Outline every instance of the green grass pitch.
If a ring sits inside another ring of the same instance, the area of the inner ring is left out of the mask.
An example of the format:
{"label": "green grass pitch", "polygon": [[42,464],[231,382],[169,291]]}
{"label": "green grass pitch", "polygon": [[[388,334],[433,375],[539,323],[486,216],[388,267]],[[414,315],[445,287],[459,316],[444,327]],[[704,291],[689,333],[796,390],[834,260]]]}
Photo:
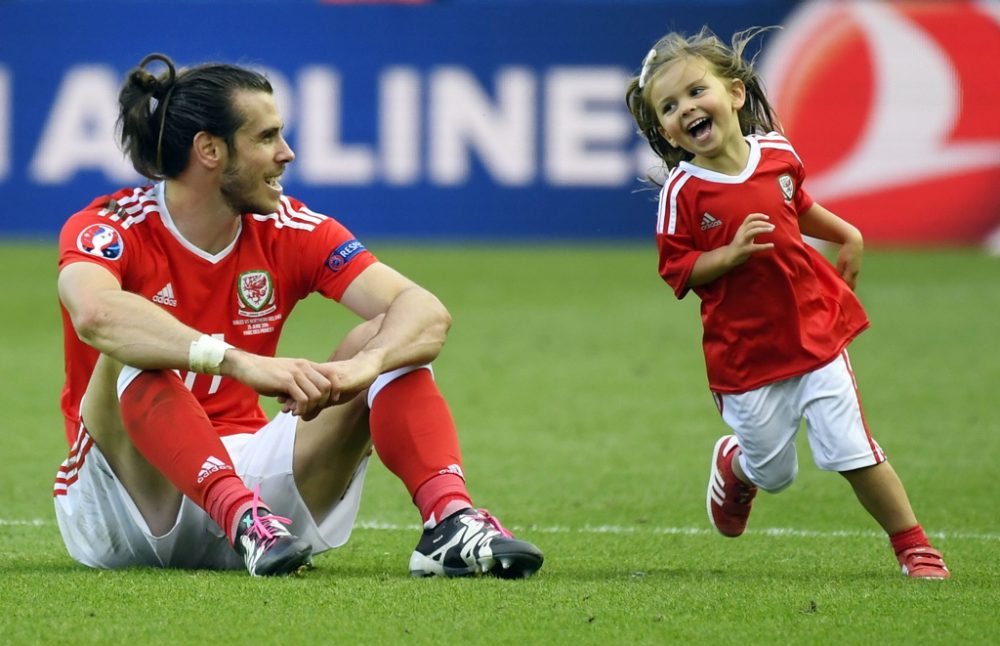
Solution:
{"label": "green grass pitch", "polygon": [[[3,346],[0,438],[0,643],[169,643],[270,641],[296,643],[658,644],[663,643],[997,643],[1000,639],[1000,502],[1000,427],[994,406],[1000,381],[1000,260],[975,251],[870,251],[858,290],[874,324],[851,348],[869,423],[905,483],[918,516],[953,569],[951,581],[908,581],[900,575],[887,541],[838,475],[816,471],[803,436],[799,438],[800,474],[794,486],[778,495],[759,495],[747,534],[733,541],[710,532],[703,505],[710,449],[724,429],[706,388],[696,298],[677,302],[658,278],[653,246],[372,246],[379,256],[437,293],[454,315],[454,327],[434,370],[460,428],[468,481],[475,500],[547,553],[540,575],[526,581],[409,579],[405,565],[418,536],[418,518],[402,486],[378,463],[370,470],[358,526],[346,547],[317,557],[316,569],[297,579],[253,580],[244,574],[147,570],[92,571],[67,557],[52,515],[51,482],[66,449],[57,402],[62,373],[54,245],[41,243],[0,244],[0,337]],[[338,307],[310,298],[293,315],[281,350],[320,359],[354,321]]]}

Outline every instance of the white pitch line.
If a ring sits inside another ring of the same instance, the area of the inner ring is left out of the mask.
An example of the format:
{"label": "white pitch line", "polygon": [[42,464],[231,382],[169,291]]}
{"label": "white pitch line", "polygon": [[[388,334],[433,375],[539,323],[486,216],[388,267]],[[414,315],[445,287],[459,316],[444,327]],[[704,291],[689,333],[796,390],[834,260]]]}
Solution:
{"label": "white pitch line", "polygon": [[38,519],[22,520],[24,519],[4,519],[0,518],[0,526],[40,526],[55,525],[55,521]]}
{"label": "white pitch line", "polygon": [[[557,526],[516,526],[512,528],[520,532],[551,534],[588,534],[637,535],[647,534],[662,535],[716,535],[715,531],[708,528],[605,525],[594,526],[588,525],[581,527]],[[787,528],[761,528],[747,530],[745,535],[756,535],[798,538],[885,538],[884,533],[875,531],[841,530],[824,531]],[[932,538],[946,540],[962,540],[1000,542],[1000,534],[940,531],[927,533]],[[418,532],[423,528],[417,524],[402,524],[364,520],[356,523],[355,528],[369,530]],[[54,520],[36,519],[0,519],[0,526],[12,526],[44,527],[56,525]]]}
{"label": "white pitch line", "polygon": [[[513,526],[512,529],[519,532],[561,534],[601,534],[624,535],[632,534],[681,535],[716,535],[717,531],[707,528],[603,525],[589,526],[579,527],[557,526]],[[746,529],[745,535],[759,535],[800,538],[885,538],[885,533],[874,531],[840,530],[827,531],[805,530],[789,528]],[[959,532],[928,532],[928,537],[946,540],[1000,541],[1000,534]],[[418,525],[395,524],[376,521],[359,521],[355,526],[360,529],[367,529],[393,531],[413,531],[422,528]]]}

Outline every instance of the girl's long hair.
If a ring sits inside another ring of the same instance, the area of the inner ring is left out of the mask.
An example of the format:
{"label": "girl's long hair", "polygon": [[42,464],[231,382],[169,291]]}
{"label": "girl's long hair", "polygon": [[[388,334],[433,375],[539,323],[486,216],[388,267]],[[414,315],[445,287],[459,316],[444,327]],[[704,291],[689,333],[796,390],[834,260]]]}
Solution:
{"label": "girl's long hair", "polygon": [[720,78],[741,80],[746,88],[746,100],[738,115],[741,130],[745,136],[757,132],[781,131],[780,123],[766,96],[761,79],[755,68],[756,54],[748,59],[743,54],[752,39],[777,27],[755,27],[733,34],[731,45],[726,45],[707,27],[702,27],[698,33],[690,37],[674,32],[662,37],[647,54],[639,74],[630,80],[625,96],[626,104],[636,123],[639,131],[646,139],[656,155],[663,160],[668,169],[673,169],[679,162],[690,160],[694,155],[682,149],[671,145],[659,134],[659,120],[649,98],[649,82],[661,68],[682,58],[701,58],[708,62]]}

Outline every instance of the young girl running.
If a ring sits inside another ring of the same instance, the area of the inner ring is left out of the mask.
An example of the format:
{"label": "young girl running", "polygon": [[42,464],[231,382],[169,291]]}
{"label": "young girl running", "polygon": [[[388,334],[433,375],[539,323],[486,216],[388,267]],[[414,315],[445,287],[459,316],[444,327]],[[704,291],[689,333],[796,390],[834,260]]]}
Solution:
{"label": "young girl running", "polygon": [[[783,134],[752,63],[742,56],[749,41],[766,29],[755,28],[735,34],[729,47],[705,27],[691,38],[673,32],[660,39],[644,58],[640,73],[629,84],[625,100],[640,130],[670,171],[660,193],[656,234],[660,274],[681,299],[692,289],[700,298],[709,385],[723,419],[734,432],[719,439],[713,451],[707,496],[708,518],[723,536],[742,535],[758,488],[775,494],[792,484],[798,470],[794,439],[803,417],[815,463],[820,469],[839,472],[851,485],[859,501],[887,533],[905,576],[930,579],[949,578],[949,571],[917,521],[901,481],[867,428],[846,347],[870,323],[853,290],[862,263],[863,241],[859,230],[815,202],[803,188],[805,167]],[[803,234],[840,245],[835,267],[803,240]]]}

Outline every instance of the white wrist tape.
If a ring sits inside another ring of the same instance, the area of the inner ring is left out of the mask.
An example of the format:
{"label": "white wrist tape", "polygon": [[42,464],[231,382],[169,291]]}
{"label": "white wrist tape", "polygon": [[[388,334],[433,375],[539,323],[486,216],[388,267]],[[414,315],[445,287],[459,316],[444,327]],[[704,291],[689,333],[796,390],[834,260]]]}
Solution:
{"label": "white wrist tape", "polygon": [[189,370],[198,373],[216,375],[220,374],[220,368],[226,350],[235,347],[219,339],[203,334],[200,338],[190,344],[189,353]]}

